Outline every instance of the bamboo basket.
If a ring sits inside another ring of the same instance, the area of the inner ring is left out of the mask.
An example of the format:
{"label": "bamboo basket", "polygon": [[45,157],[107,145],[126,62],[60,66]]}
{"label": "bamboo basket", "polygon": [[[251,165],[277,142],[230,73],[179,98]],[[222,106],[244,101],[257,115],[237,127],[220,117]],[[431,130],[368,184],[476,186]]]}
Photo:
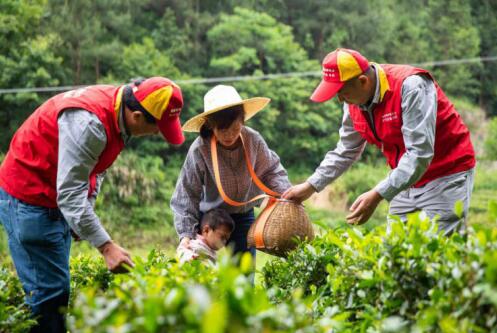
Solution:
{"label": "bamboo basket", "polygon": [[314,231],[310,220],[302,205],[286,200],[278,199],[273,202],[273,207],[268,207],[270,204],[262,211],[257,219],[250,228],[247,237],[247,242],[249,247],[256,247],[256,249],[272,255],[280,256],[284,257],[290,251],[296,248],[299,240],[312,240],[314,237]]}

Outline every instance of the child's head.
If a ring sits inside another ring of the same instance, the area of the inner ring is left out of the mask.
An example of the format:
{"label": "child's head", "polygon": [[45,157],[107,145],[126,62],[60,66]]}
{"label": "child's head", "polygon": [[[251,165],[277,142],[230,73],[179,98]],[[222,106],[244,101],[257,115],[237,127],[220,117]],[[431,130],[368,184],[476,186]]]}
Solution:
{"label": "child's head", "polygon": [[202,217],[200,224],[200,228],[199,232],[204,238],[208,246],[215,250],[219,250],[221,248],[225,246],[235,226],[233,219],[231,217],[225,210],[217,208],[218,209],[213,209],[205,213]]}

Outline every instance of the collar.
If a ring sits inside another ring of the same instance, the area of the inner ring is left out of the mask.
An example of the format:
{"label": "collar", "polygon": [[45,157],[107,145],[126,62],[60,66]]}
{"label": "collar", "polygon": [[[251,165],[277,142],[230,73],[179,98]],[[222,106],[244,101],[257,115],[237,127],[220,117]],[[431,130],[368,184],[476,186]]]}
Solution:
{"label": "collar", "polygon": [[386,92],[390,90],[390,88],[386,73],[383,68],[379,64],[373,63],[373,65],[376,71],[377,77],[377,81],[379,81],[380,90],[379,93],[379,98],[378,103],[382,102]]}
{"label": "collar", "polygon": [[383,68],[379,64],[375,63],[371,63],[372,68],[375,70],[376,78],[375,92],[373,98],[370,103],[365,105],[361,105],[360,108],[364,110],[370,110],[376,105],[382,102],[385,94],[390,88],[386,74]]}
{"label": "collar", "polygon": [[124,86],[123,86],[119,88],[116,98],[114,109],[118,123],[119,128],[121,136],[126,146],[130,140],[131,136],[125,122],[124,115],[124,103],[122,102],[123,98],[123,94]]}

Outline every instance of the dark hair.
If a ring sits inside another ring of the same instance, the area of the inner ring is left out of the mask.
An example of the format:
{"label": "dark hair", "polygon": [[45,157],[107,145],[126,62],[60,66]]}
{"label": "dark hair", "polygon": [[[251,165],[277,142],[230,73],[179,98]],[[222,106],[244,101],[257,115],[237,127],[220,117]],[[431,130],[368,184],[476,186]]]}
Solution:
{"label": "dark hair", "polygon": [[140,78],[132,80],[132,83],[125,86],[123,92],[123,103],[132,111],[139,111],[143,113],[145,117],[147,123],[153,124],[156,123],[156,119],[142,106],[136,98],[133,92],[133,86],[137,87],[146,79]]}
{"label": "dark hair", "polygon": [[198,233],[200,233],[205,225],[209,226],[210,229],[215,230],[221,226],[225,226],[229,228],[230,232],[234,231],[235,225],[233,218],[223,209],[217,208],[208,211],[202,216],[199,228],[198,229]]}
{"label": "dark hair", "polygon": [[201,137],[205,139],[211,136],[214,128],[221,129],[225,129],[230,127],[235,121],[240,120],[244,123],[244,116],[245,114],[243,105],[238,105],[216,112],[208,116],[207,117],[206,121],[200,129],[200,133]]}

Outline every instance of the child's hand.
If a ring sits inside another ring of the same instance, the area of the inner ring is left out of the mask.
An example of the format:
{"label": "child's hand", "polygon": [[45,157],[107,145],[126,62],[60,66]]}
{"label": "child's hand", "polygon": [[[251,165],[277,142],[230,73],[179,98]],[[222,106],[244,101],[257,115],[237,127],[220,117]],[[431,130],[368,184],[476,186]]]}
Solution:
{"label": "child's hand", "polygon": [[190,242],[190,238],[188,237],[183,237],[180,242],[178,249],[181,248],[187,249],[191,250]]}
{"label": "child's hand", "polygon": [[198,254],[195,253],[192,249],[192,247],[190,243],[191,242],[190,238],[186,237],[185,237],[181,239],[180,243],[177,248],[176,253],[177,257],[179,258],[180,262],[185,262],[193,260],[198,258]]}

